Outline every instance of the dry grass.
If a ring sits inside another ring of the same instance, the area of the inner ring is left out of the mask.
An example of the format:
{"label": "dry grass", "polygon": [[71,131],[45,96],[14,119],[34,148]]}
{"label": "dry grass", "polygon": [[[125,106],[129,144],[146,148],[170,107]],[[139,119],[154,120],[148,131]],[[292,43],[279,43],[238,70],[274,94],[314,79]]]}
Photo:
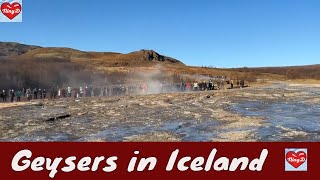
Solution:
{"label": "dry grass", "polygon": [[292,80],[288,80],[288,82],[294,85],[311,85],[320,87],[320,80],[312,79],[296,79]]}
{"label": "dry grass", "polygon": [[279,75],[286,77],[288,79],[313,79],[320,80],[320,65],[311,65],[309,66],[302,66],[282,67],[273,67],[253,68],[245,68],[235,69],[235,70],[243,72],[251,72],[259,74],[266,74],[264,73]]}
{"label": "dry grass", "polygon": [[27,102],[16,102],[14,103],[0,103],[0,109],[4,108],[8,108],[12,107],[21,106],[32,104],[36,104],[35,103]]}
{"label": "dry grass", "polygon": [[158,61],[148,60],[145,56],[144,51],[139,51],[127,54],[113,53],[85,52],[67,48],[40,48],[29,52],[19,57],[20,59],[49,58],[55,58],[66,59],[73,63],[80,64],[86,67],[105,73],[109,75],[114,74],[118,74],[120,73],[129,75],[135,73],[152,73],[160,70],[162,74],[173,75],[182,75],[186,74],[191,75],[222,76],[226,76],[232,79],[245,79],[246,81],[255,82],[256,80],[256,73],[250,72],[242,72],[235,70],[213,68],[203,67],[193,67],[187,66],[180,62],[163,61]]}
{"label": "dry grass", "polygon": [[[43,85],[47,86],[50,84],[44,81],[57,81],[55,75],[61,71],[67,73],[58,77],[59,85],[70,83],[70,81],[79,81],[84,80],[90,83],[97,79],[101,79],[108,78],[109,83],[113,83],[124,82],[136,78],[135,74],[146,74],[160,72],[161,76],[159,79],[167,79],[168,76],[173,80],[177,80],[179,75],[194,75],[217,76],[224,76],[236,80],[242,79],[248,82],[258,82],[263,83],[274,80],[307,79],[320,79],[320,66],[286,67],[260,68],[250,68],[224,69],[204,67],[197,67],[187,66],[178,61],[157,61],[148,59],[144,51],[139,51],[127,54],[108,52],[85,52],[68,48],[38,48],[14,58],[16,59],[2,67],[2,75],[0,72],[0,79],[3,82],[19,83],[21,87],[29,84],[34,85]],[[76,75],[70,78],[68,72]],[[31,83],[24,83],[24,81],[31,81]],[[83,73],[77,73],[76,71],[85,72]],[[18,65],[19,70],[15,70]],[[98,77],[94,76],[98,73]],[[8,84],[4,86],[9,86]]]}

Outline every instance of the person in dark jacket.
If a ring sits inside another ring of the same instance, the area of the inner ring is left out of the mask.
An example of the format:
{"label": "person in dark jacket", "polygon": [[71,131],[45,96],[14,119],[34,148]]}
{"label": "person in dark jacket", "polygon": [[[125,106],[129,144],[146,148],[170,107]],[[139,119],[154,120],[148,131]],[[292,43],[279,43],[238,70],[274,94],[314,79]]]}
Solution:
{"label": "person in dark jacket", "polygon": [[53,99],[54,97],[54,89],[52,87],[50,90],[50,99]]}
{"label": "person in dark jacket", "polygon": [[1,93],[1,96],[2,102],[7,102],[7,94],[5,90],[4,89]]}
{"label": "person in dark jacket", "polygon": [[245,82],[244,84],[244,80],[241,80],[240,83],[240,87],[243,88],[244,88]]}
{"label": "person in dark jacket", "polygon": [[33,91],[34,97],[34,99],[38,99],[38,91],[36,87]]}
{"label": "person in dark jacket", "polygon": [[43,93],[42,91],[43,95],[43,99],[46,99],[46,93],[47,95],[46,89],[43,89]]}
{"label": "person in dark jacket", "polygon": [[42,89],[40,89],[38,90],[39,98],[39,99],[43,99],[43,93]]}
{"label": "person in dark jacket", "polygon": [[12,89],[10,92],[10,102],[14,102],[15,95],[15,91]]}
{"label": "person in dark jacket", "polygon": [[1,101],[3,98],[3,92],[1,90],[0,95]]}

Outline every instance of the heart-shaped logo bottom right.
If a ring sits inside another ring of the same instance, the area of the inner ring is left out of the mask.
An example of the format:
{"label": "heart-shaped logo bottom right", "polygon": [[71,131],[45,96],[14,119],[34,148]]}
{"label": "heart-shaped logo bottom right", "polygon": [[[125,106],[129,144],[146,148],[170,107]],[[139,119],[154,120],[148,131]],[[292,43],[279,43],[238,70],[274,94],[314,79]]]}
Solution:
{"label": "heart-shaped logo bottom right", "polygon": [[295,168],[299,168],[300,166],[306,162],[307,158],[307,154],[305,152],[301,151],[298,152],[290,151],[286,154],[286,161]]}

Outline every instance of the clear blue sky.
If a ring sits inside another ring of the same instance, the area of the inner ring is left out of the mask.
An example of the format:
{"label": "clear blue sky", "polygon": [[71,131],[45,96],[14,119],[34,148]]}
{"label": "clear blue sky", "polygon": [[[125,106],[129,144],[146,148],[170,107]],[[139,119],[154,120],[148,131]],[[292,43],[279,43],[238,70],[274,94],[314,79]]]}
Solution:
{"label": "clear blue sky", "polygon": [[82,50],[99,51],[112,51],[125,53],[142,49],[153,49],[160,53],[174,57],[189,65],[210,65],[218,67],[269,66],[320,64],[320,0],[314,0],[99,0],[91,1],[79,0],[75,1],[71,0],[23,0],[23,23],[0,23],[0,41],[11,41],[44,46],[57,46],[70,47]]}

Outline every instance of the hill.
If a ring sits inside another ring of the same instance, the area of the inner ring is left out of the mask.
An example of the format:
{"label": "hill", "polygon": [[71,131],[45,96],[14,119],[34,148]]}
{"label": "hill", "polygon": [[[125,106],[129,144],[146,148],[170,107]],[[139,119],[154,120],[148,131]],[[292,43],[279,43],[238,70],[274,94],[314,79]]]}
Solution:
{"label": "hill", "polygon": [[84,83],[89,84],[113,84],[149,81],[195,81],[206,80],[211,77],[227,77],[231,79],[243,79],[250,82],[256,82],[256,80],[277,80],[300,79],[320,79],[320,65],[288,67],[272,67],[250,68],[242,68],[226,69],[207,67],[197,67],[187,66],[177,59],[162,55],[152,50],[143,50],[131,52],[126,54],[114,52],[87,52],[69,48],[33,46],[15,43],[0,42],[0,59],[1,63],[0,70],[0,88],[33,87],[41,87],[73,85],[78,86]]}
{"label": "hill", "polygon": [[26,53],[35,49],[40,48],[39,46],[35,46],[27,45],[11,42],[0,42],[0,57],[18,56]]}
{"label": "hill", "polygon": [[176,59],[162,55],[152,50],[142,50],[133,52],[126,54],[110,52],[87,52],[69,48],[43,47],[33,46],[29,46],[16,43],[0,43],[0,47],[2,47],[3,51],[3,56],[19,59],[33,59],[37,58],[46,59],[53,59],[51,58],[59,59],[63,59],[72,61],[76,62],[80,62],[101,63],[101,65],[114,66],[139,66],[144,64],[153,63],[169,63],[178,64],[182,65],[183,63]]}
{"label": "hill", "polygon": [[[125,54],[112,52],[87,52],[69,48],[32,46],[16,43],[12,43],[0,42],[1,51],[0,82],[0,88],[13,88],[30,87],[45,87],[71,85],[76,86],[85,84],[115,84],[131,82],[138,78],[141,82],[146,74],[160,67],[166,67],[172,65],[172,67],[185,66],[182,62],[174,58],[162,55],[152,50],[141,50]],[[161,75],[154,78],[161,78],[165,76],[170,76],[170,73]]]}
{"label": "hill", "polygon": [[267,67],[247,68],[242,68],[234,69],[234,70],[242,72],[247,72],[259,74],[271,74],[280,75],[288,79],[316,79],[320,80],[320,65],[307,65],[305,66],[294,66],[274,67]]}

